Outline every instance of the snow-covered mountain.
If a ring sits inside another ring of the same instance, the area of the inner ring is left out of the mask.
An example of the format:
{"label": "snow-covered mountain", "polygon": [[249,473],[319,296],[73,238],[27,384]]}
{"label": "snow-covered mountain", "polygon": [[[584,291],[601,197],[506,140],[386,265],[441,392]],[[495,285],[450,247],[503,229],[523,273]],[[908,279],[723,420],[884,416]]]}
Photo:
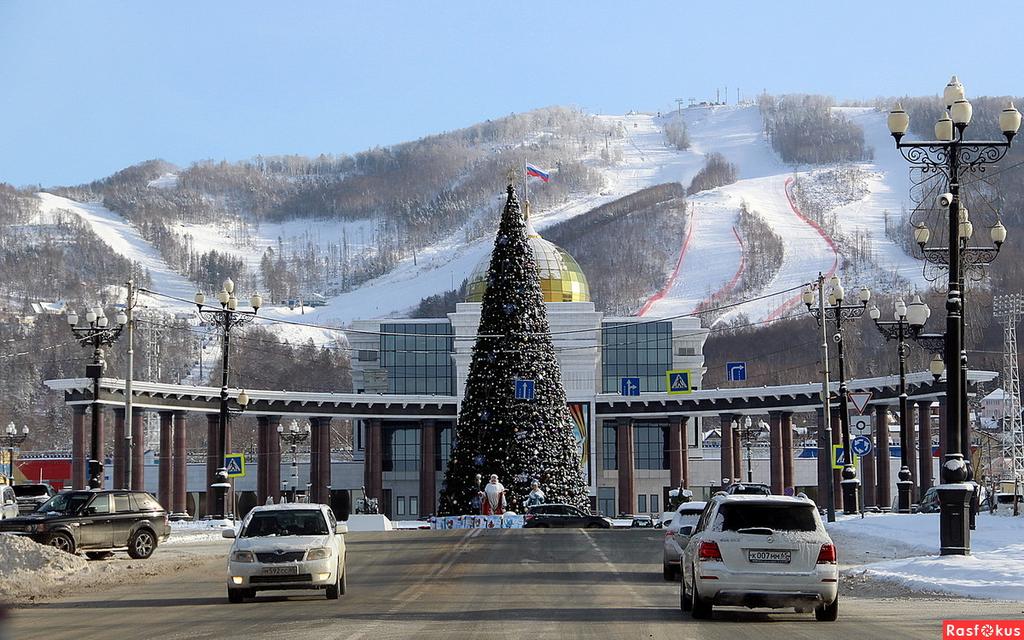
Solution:
{"label": "snow-covered mountain", "polygon": [[[741,202],[771,228],[783,241],[784,257],[774,276],[760,291],[743,291],[749,301],[730,308],[719,320],[744,315],[754,322],[779,318],[795,309],[800,285],[823,273],[843,271],[842,248],[829,233],[801,213],[792,196],[793,180],[811,177],[827,168],[786,166],[764,137],[761,115],[757,106],[694,107],[663,116],[639,113],[596,118],[625,134],[607,139],[609,163],[600,159],[601,150],[592,150],[586,162],[601,172],[607,185],[598,193],[578,196],[560,205],[532,212],[534,225],[541,233],[552,224],[587,214],[595,207],[647,187],[673,181],[687,187],[710,153],[720,153],[739,170],[737,182],[691,196],[687,228],[680,230],[680,252],[666,268],[666,286],[637,311],[644,316],[682,315],[710,307],[732,294],[750,266],[736,226]],[[451,290],[467,277],[491,247],[491,237],[467,242],[467,233],[459,230],[400,262],[387,273],[314,307],[269,306],[260,313],[268,319],[332,327],[343,326],[355,319],[401,315],[427,296]],[[884,283],[890,288],[895,274],[906,288],[925,287],[920,264],[884,235],[883,217],[910,205],[907,167],[893,147],[885,125],[885,114],[868,108],[845,108],[844,114],[863,128],[867,144],[874,148],[874,161],[853,163],[865,177],[862,198],[842,204],[833,211],[840,234],[870,234],[874,262],[868,271],[858,270],[856,281],[847,281],[847,288]],[[128,221],[97,203],[79,203],[48,193],[39,193],[43,213],[63,208],[81,217],[116,252],[144,266],[151,276],[152,290],[171,297],[149,297],[147,305],[188,311],[196,287],[171,267]],[[353,245],[372,234],[369,223],[305,220],[263,224],[242,233],[232,226],[178,224],[175,230],[200,249],[215,249],[239,257],[254,271],[265,249],[294,238],[325,245],[344,235]],[[675,118],[685,121],[691,142],[690,148],[681,152],[667,142],[662,126]],[[295,338],[336,336],[335,331],[277,323],[284,335]],[[149,182],[149,189],[174,188],[178,178],[172,173]]]}

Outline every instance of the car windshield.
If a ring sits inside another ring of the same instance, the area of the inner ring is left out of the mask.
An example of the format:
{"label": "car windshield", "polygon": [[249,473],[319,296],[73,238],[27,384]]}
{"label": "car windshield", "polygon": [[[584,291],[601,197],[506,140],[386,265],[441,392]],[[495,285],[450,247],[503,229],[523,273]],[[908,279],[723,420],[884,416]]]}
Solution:
{"label": "car windshield", "polygon": [[314,510],[282,510],[259,512],[255,513],[241,533],[241,537],[294,536],[303,536],[324,535],[329,533],[326,521],[320,511]]}
{"label": "car windshield", "polygon": [[719,515],[722,520],[722,531],[738,531],[746,529],[770,529],[774,531],[790,531],[811,532],[816,530],[817,526],[813,505],[769,504],[749,504],[737,503],[722,505]]}
{"label": "car windshield", "polygon": [[37,511],[43,513],[52,513],[75,514],[88,502],[92,495],[88,493],[63,493],[55,496],[39,507]]}
{"label": "car windshield", "polygon": [[40,485],[36,484],[34,485],[15,485],[14,488],[15,495],[19,497],[36,497],[49,495],[45,485]]}

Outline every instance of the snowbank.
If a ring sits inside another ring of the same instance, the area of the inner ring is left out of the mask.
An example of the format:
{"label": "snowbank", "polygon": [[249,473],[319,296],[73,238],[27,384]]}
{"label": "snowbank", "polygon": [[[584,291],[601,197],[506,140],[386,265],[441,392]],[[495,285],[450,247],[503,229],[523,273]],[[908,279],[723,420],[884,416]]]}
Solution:
{"label": "snowbank", "polygon": [[864,518],[849,517],[827,525],[830,533],[857,541],[858,544],[896,550],[898,555],[910,555],[865,564],[845,570],[845,574],[879,579],[899,584],[915,590],[944,591],[967,597],[1024,601],[1024,519],[980,514],[977,519],[977,528],[971,535],[972,556],[939,556],[939,514],[870,514]]}
{"label": "snowbank", "polygon": [[49,587],[56,587],[65,581],[69,576],[85,570],[89,563],[84,557],[68,554],[48,546],[39,544],[26,537],[0,534],[0,566],[2,570],[3,578],[0,582],[0,597],[11,596],[23,591],[28,583],[44,590]]}
{"label": "snowbank", "polygon": [[228,520],[200,520],[198,521],[174,521],[170,522],[171,536],[163,545],[175,545],[217,541],[223,539],[222,532],[225,528],[233,528],[237,529],[237,525],[241,523]]}

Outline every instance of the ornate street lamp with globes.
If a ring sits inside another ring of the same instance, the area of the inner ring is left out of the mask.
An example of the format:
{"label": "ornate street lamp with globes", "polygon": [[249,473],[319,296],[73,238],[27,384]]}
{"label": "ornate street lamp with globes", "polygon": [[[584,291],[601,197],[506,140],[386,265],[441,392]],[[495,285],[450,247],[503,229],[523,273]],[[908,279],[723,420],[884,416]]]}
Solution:
{"label": "ornate street lamp with globes", "polygon": [[[967,245],[973,233],[973,226],[960,196],[961,181],[966,174],[983,172],[986,166],[999,162],[1006,154],[1021,124],[1021,114],[1010,102],[999,116],[999,124],[1004,140],[965,140],[964,134],[972,119],[973,107],[966,98],[963,86],[954,75],[942,94],[946,110],[934,127],[935,140],[904,141],[911,120],[899,103],[888,115],[888,127],[901,154],[917,170],[939,176],[947,190],[938,197],[938,207],[948,210],[947,246],[938,251],[925,252],[925,259],[932,263],[939,262],[949,270],[946,309],[945,354],[947,385],[946,447],[938,490],[941,508],[940,523],[940,553],[944,555],[966,555],[970,553],[969,509],[974,487],[971,481],[972,471],[964,455],[970,439],[963,437],[969,427],[966,420],[966,351],[964,347],[964,280],[973,260],[982,265],[992,261],[1006,238],[1006,230],[998,220],[990,230],[993,249],[980,255]],[[924,249],[932,234],[922,225],[915,228],[915,241]]]}
{"label": "ornate street lamp with globes", "polygon": [[[297,421],[293,419],[290,424],[287,430],[279,423],[277,427],[277,432],[280,439],[290,446],[291,455],[292,461],[291,460],[292,493],[290,501],[294,502],[298,486],[298,465],[297,456],[298,446],[304,442],[310,437],[311,427],[307,421],[301,428]],[[283,480],[282,485],[283,489],[288,486]]]}
{"label": "ornate street lamp with globes", "polygon": [[12,420],[6,427],[0,442],[8,451],[8,483],[14,485],[14,467],[15,449],[25,442],[29,434],[29,429],[27,425],[23,425],[23,429],[19,432]]}
{"label": "ornate street lamp with globes", "polygon": [[93,362],[87,365],[86,370],[87,376],[93,380],[93,388],[90,457],[88,464],[88,484],[91,489],[98,489],[102,487],[103,477],[103,436],[101,432],[99,394],[100,382],[105,366],[103,347],[112,345],[119,337],[128,320],[125,311],[119,311],[116,316],[114,326],[110,326],[110,322],[102,308],[97,306],[88,310],[85,315],[85,325],[79,325],[79,316],[73,309],[67,313],[66,318],[68,324],[80,345],[93,347]]}
{"label": "ornate street lamp with globes", "polygon": [[[250,297],[251,310],[238,310],[238,301],[234,293],[235,285],[230,278],[224,281],[221,291],[216,296],[221,308],[205,304],[205,296],[201,291],[196,294],[194,300],[201,319],[222,329],[222,371],[218,433],[218,441],[207,445],[215,447],[215,459],[223,466],[226,452],[226,445],[230,412],[228,382],[230,347],[230,337],[232,329],[252,322],[262,304],[262,298],[257,292]],[[222,518],[226,517],[225,500],[226,492],[223,485],[227,483],[227,472],[222,466],[217,472],[218,479],[212,487],[215,499],[211,515],[215,518]],[[237,397],[238,408],[244,409],[248,402],[248,397],[243,390]]]}
{"label": "ornate street lamp with globes", "polygon": [[844,344],[842,328],[844,322],[862,317],[871,296],[870,290],[865,287],[861,288],[857,297],[860,304],[850,305],[843,304],[845,297],[845,290],[838,275],[833,274],[829,281],[830,289],[828,297],[828,304],[821,308],[814,308],[815,288],[824,286],[824,278],[819,276],[818,285],[806,287],[802,293],[802,301],[819,324],[826,323],[830,320],[834,322],[835,332],[833,339],[837,344],[838,360],[840,419],[843,454],[842,484],[844,514],[856,514],[859,510],[859,490],[860,482],[852,462],[849,417],[849,396],[846,377]]}

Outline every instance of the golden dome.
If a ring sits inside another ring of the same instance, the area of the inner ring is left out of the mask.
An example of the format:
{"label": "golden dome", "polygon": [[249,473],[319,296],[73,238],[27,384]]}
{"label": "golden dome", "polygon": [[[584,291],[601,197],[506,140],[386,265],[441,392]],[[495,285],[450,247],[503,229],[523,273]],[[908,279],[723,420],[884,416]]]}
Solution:
{"label": "golden dome", "polygon": [[[532,249],[545,302],[587,302],[591,301],[588,283],[585,275],[575,259],[563,249],[544,239],[534,230],[531,221],[527,218],[526,227],[528,245]],[[481,302],[487,286],[487,275],[491,257],[489,252],[476,266],[468,280],[466,302]]]}

